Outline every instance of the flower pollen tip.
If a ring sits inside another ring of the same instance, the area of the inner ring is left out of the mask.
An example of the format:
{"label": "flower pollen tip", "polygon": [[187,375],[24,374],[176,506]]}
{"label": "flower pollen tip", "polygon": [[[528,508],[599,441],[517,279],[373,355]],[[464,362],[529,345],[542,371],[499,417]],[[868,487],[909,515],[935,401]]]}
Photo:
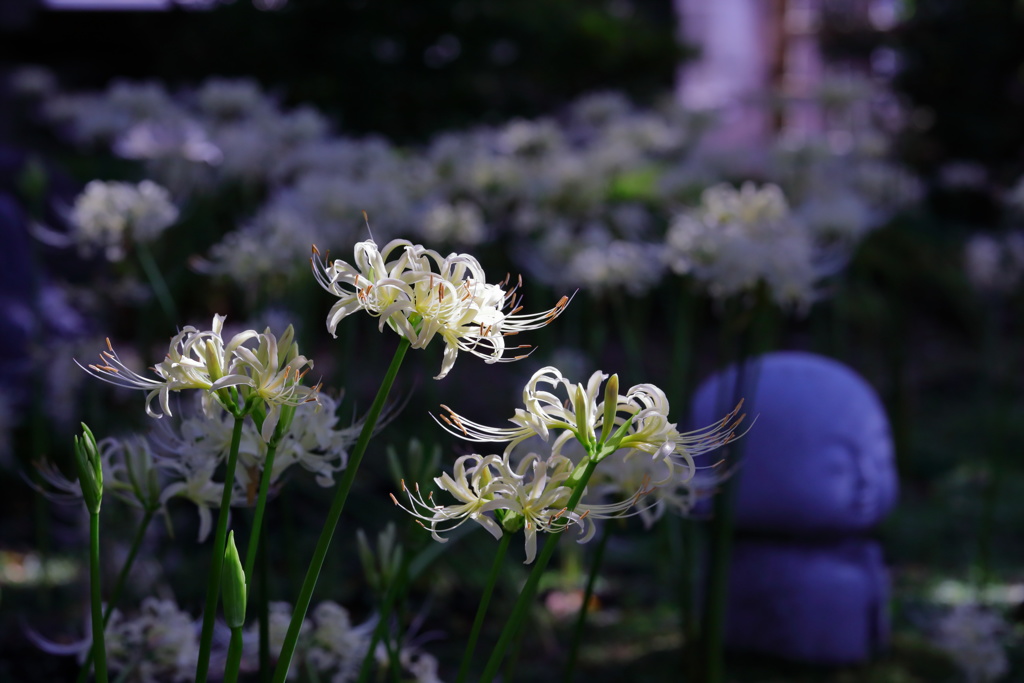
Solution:
{"label": "flower pollen tip", "polygon": [[389,495],[394,505],[399,506],[399,503],[397,499],[394,495],[393,493],[389,493]]}

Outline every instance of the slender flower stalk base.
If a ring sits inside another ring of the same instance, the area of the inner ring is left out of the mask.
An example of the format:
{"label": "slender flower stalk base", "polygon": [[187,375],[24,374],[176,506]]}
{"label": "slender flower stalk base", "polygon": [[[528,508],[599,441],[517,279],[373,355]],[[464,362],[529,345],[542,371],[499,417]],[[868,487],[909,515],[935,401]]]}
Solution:
{"label": "slender flower stalk base", "polygon": [[104,622],[102,605],[99,536],[100,526],[99,511],[90,512],[90,575],[91,597],[91,612],[93,639],[92,649],[95,654],[95,671],[97,683],[107,683],[108,678],[106,656]]}
{"label": "slender flower stalk base", "polygon": [[278,428],[275,432],[268,445],[252,522],[244,567],[247,590],[251,587],[257,552],[261,535],[262,525],[276,453],[282,435]]}
{"label": "slender flower stalk base", "polygon": [[[105,628],[118,601],[125,585],[129,574],[139,550],[146,531],[155,513],[155,510],[146,510],[138,528],[126,560],[119,574],[103,615],[103,624]],[[95,654],[95,649],[91,646],[77,679],[77,683],[85,683],[92,666]]]}
{"label": "slender flower stalk base", "polygon": [[457,683],[465,683],[476,645],[496,582],[503,566],[505,554],[513,534],[506,532],[502,535],[492,568],[478,607],[457,677]]}
{"label": "slender flower stalk base", "polygon": [[377,644],[384,640],[390,658],[394,650],[386,636],[389,629],[389,621],[392,609],[400,593],[404,592],[407,583],[403,571],[401,576],[397,578],[389,585],[382,602],[378,621],[373,631],[369,645],[361,663],[356,683],[366,683],[370,678],[371,669],[376,657]]}
{"label": "slender flower stalk base", "polygon": [[226,467],[223,492],[212,549],[211,563],[208,576],[208,582],[195,683],[205,683],[207,678],[216,612],[220,592],[224,550],[227,537],[228,518],[235,471],[245,416],[242,412],[235,415],[234,427]]}
{"label": "slender flower stalk base", "polygon": [[579,649],[586,620],[589,605],[593,596],[597,578],[602,564],[605,550],[612,533],[612,523],[610,520],[605,523],[599,543],[594,552],[589,574],[573,633],[563,681],[572,682],[575,668],[578,659]]}
{"label": "slender flower stalk base", "polygon": [[178,320],[177,310],[171,293],[147,245],[140,242],[135,247],[139,262],[149,281],[155,295],[168,321],[172,322]]}
{"label": "slender flower stalk base", "polygon": [[349,493],[353,485],[359,466],[405,355],[410,346],[410,341],[404,336],[400,341],[385,377],[367,415],[357,442],[333,500],[299,594],[273,677],[274,683],[285,683],[298,640],[300,629],[307,613],[322,566]]}
{"label": "slender flower stalk base", "polygon": [[225,671],[223,679],[224,683],[236,683],[238,679],[240,668],[240,663],[243,646],[243,627],[231,628],[231,633]]}
{"label": "slender flower stalk base", "polygon": [[[560,535],[552,533],[547,536],[526,583],[522,589],[509,619],[506,623],[488,661],[484,672],[480,678],[481,683],[494,681],[509,645],[520,629],[535,594],[541,578],[552,555]],[[566,506],[568,512],[574,511],[579,502],[587,484],[597,465],[597,458],[588,458],[580,465],[582,472]]]}
{"label": "slender flower stalk base", "polygon": [[[720,683],[725,680],[724,647],[724,632],[725,612],[728,595],[728,575],[732,552],[734,509],[733,499],[738,481],[738,474],[726,479],[713,501],[713,514],[710,533],[710,559],[705,618],[701,632],[703,639],[704,668],[701,680],[710,683]],[[737,350],[735,368],[736,373],[732,399],[736,400],[744,395],[755,396],[760,362],[756,359],[770,348],[774,340],[775,323],[773,307],[762,289],[748,315],[737,311],[733,320],[727,320],[724,330],[726,337],[731,330],[736,337]],[[741,463],[744,442],[731,443],[728,457],[734,463]],[[727,345],[724,337],[723,348]]]}

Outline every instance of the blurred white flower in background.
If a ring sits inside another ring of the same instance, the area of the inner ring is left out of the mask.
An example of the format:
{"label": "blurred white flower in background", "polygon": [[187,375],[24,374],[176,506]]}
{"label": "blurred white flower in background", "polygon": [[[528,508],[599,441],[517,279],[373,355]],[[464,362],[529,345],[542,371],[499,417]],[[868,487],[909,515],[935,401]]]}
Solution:
{"label": "blurred white flower in background", "polygon": [[752,183],[745,183],[739,190],[722,183],[703,192],[701,206],[681,213],[672,221],[666,239],[668,264],[676,274],[693,276],[714,298],[723,299],[740,295],[750,296],[762,285],[767,288],[769,296],[780,306],[804,310],[819,296],[818,281],[836,268],[816,245],[805,225],[791,213],[780,188],[770,184],[759,187]]}
{"label": "blurred white flower in background", "polygon": [[89,254],[100,250],[109,261],[119,261],[125,257],[128,246],[132,243],[146,243],[154,241],[171,225],[178,219],[179,212],[165,189],[147,179],[137,184],[94,180],[90,182],[76,199],[69,216],[72,227],[72,236],[82,253]]}
{"label": "blurred white flower in background", "polygon": [[964,247],[964,264],[967,276],[972,285],[980,291],[991,293],[1004,293],[1012,291],[1018,287],[1024,274],[1024,233],[1014,232],[1000,236],[977,234],[970,237]]}
{"label": "blurred white flower in background", "polygon": [[934,624],[932,637],[935,645],[948,654],[962,670],[970,683],[988,683],[999,680],[1009,672],[1010,666],[1006,651],[1006,644],[1011,631],[1010,626],[996,610],[971,602],[952,605]]}

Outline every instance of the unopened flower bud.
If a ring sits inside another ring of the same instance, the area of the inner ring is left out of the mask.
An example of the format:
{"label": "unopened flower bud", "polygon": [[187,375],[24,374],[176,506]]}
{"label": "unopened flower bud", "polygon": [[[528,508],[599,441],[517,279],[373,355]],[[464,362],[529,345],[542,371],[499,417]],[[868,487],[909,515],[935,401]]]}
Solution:
{"label": "unopened flower bud", "polygon": [[100,510],[103,488],[103,475],[101,459],[95,438],[88,426],[82,423],[83,433],[81,437],[75,435],[74,440],[74,450],[75,462],[79,477],[79,483],[87,508],[91,514],[98,514]]}
{"label": "unopened flower bud", "polygon": [[240,628],[245,624],[246,601],[247,593],[244,572],[234,540],[234,534],[232,530],[228,536],[224,557],[222,576],[222,598],[224,615],[228,626],[233,629]]}

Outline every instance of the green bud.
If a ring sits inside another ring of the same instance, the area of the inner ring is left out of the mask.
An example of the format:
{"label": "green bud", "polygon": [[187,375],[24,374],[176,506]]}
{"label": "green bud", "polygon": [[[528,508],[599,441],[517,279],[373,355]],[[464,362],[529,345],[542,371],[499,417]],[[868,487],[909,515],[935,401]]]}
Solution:
{"label": "green bud", "polygon": [[74,440],[74,458],[79,477],[79,483],[87,509],[92,514],[98,514],[100,510],[103,490],[103,478],[102,463],[97,444],[94,436],[88,426],[82,423],[83,433],[81,437],[75,435]]}
{"label": "green bud", "polygon": [[359,558],[363,568],[364,574],[370,586],[379,591],[380,576],[377,571],[375,558],[365,533],[362,529],[357,529],[357,543]]}
{"label": "green bud", "polygon": [[246,589],[245,575],[234,540],[233,529],[228,536],[224,557],[224,562],[222,570],[222,599],[225,618],[228,626],[232,629],[240,628],[245,624],[246,601],[247,594]]}
{"label": "green bud", "polygon": [[495,517],[504,531],[507,533],[513,534],[522,529],[525,523],[525,519],[523,515],[514,511],[503,509],[499,509],[495,511]]}
{"label": "green bud", "polygon": [[611,431],[614,427],[614,422],[617,411],[618,399],[619,380],[617,374],[612,374],[607,381],[605,388],[604,405],[604,411],[600,441],[602,443],[606,442]]}
{"label": "green bud", "polygon": [[401,544],[397,540],[396,528],[394,523],[389,522],[385,529],[378,534],[376,552],[371,546],[366,535],[361,528],[357,533],[357,541],[359,557],[369,584],[376,590],[382,593],[397,579],[403,565],[403,550]]}
{"label": "green bud", "polygon": [[577,384],[576,387],[574,405],[576,420],[576,430],[577,438],[581,440],[589,453],[592,447],[595,437],[589,415],[589,402],[586,393],[581,385]]}

